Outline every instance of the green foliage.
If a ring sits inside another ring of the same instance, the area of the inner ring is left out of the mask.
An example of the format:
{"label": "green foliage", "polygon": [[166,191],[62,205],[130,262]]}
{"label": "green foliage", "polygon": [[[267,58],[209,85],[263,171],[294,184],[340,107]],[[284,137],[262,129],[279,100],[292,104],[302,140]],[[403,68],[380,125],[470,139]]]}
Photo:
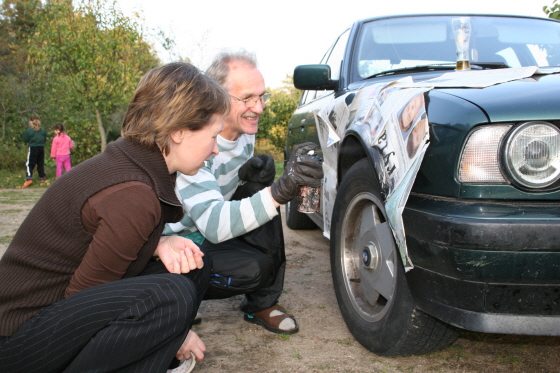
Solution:
{"label": "green foliage", "polygon": [[554,0],[552,6],[545,6],[544,5],[543,10],[548,17],[551,18],[555,19],[560,20],[560,5],[558,2],[558,0]]}
{"label": "green foliage", "polygon": [[28,39],[29,35],[33,34],[35,27],[34,15],[42,8],[42,4],[40,0],[4,0],[1,9],[3,18],[7,23],[9,30],[9,35],[16,40],[21,42]]}
{"label": "green foliage", "polygon": [[29,69],[35,72],[51,94],[50,105],[56,107],[64,106],[75,112],[81,111],[86,119],[94,117],[98,129],[101,151],[106,145],[106,130],[105,125],[115,113],[128,103],[140,78],[146,72],[160,63],[151,47],[146,41],[139,20],[124,16],[115,3],[108,0],[83,0],[74,8],[71,1],[61,1],[48,3],[36,19],[36,31],[30,40],[29,57]]}
{"label": "green foliage", "polygon": [[4,76],[21,73],[24,71],[25,62],[27,57],[27,51],[26,40],[34,33],[35,27],[35,23],[34,18],[36,13],[42,10],[42,5],[40,0],[4,0],[0,9],[1,13],[0,20],[0,75]]}
{"label": "green foliage", "polygon": [[71,151],[72,164],[76,165],[100,153],[101,149],[99,134],[95,125],[91,122],[73,124],[66,122],[67,133],[73,140],[76,146]]}
{"label": "green foliage", "polygon": [[[99,153],[107,142],[118,138],[124,112],[141,76],[146,72],[160,63],[151,45],[146,41],[148,36],[154,37],[145,30],[139,16],[125,17],[113,0],[60,0],[54,1],[28,0],[3,0],[0,9],[0,120],[1,126],[0,141],[3,157],[1,161],[2,169],[13,170],[22,168],[22,152],[27,148],[20,138],[28,125],[28,117],[33,114],[39,114],[43,126],[49,135],[46,151],[50,151],[51,129],[56,122],[63,122],[76,145],[71,157],[74,165]],[[163,37],[167,45],[172,45],[173,41],[159,34],[155,39],[161,41]]]}
{"label": "green foliage", "polygon": [[272,95],[271,98],[259,120],[259,131],[257,134],[257,139],[266,139],[282,154],[288,122],[292,114],[297,107],[302,92],[293,87],[293,77],[287,76],[283,87],[271,91]]}
{"label": "green foliage", "polygon": [[275,161],[275,171],[276,169],[275,177],[275,181],[283,174],[284,170],[284,162],[282,161]]}
{"label": "green foliage", "polygon": [[29,115],[35,112],[37,107],[33,101],[34,97],[30,77],[25,68],[27,57],[27,40],[33,33],[35,29],[34,17],[36,13],[41,11],[42,5],[40,0],[4,0],[0,8],[0,119],[1,127],[0,141],[5,144],[17,147],[21,146],[21,135],[26,128]]}
{"label": "green foliage", "polygon": [[264,138],[256,139],[254,154],[267,154],[273,157],[275,161],[280,161],[284,158],[282,149],[277,147],[272,144],[271,140]]}
{"label": "green foliage", "polygon": [[0,170],[12,171],[11,172],[24,170],[25,164],[26,163],[27,149],[26,147],[20,147],[3,143],[0,143],[0,154],[3,154],[0,158]]}

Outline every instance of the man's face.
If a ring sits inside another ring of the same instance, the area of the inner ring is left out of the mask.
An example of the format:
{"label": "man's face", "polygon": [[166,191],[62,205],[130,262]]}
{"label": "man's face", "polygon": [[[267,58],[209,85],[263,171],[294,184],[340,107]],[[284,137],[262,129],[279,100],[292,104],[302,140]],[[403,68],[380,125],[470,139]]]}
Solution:
{"label": "man's face", "polygon": [[[266,91],[263,76],[257,68],[242,62],[235,61],[229,64],[230,70],[224,86],[230,95],[241,99],[254,98],[263,95]],[[230,96],[232,106],[229,115],[226,117],[224,127],[221,136],[229,140],[235,140],[243,134],[256,134],[258,129],[258,120],[263,111],[264,107],[260,99],[252,108],[247,108],[245,103]]]}

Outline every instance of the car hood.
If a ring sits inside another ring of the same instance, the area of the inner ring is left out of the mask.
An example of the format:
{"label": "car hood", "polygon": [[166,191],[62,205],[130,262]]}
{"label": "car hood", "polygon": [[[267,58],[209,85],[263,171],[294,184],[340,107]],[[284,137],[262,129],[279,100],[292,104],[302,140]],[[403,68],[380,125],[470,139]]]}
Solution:
{"label": "car hood", "polygon": [[440,92],[461,98],[477,106],[487,115],[489,122],[499,122],[533,120],[551,120],[560,119],[560,74],[549,74],[547,75],[535,75],[531,77],[499,84],[484,88],[454,88],[436,89]]}

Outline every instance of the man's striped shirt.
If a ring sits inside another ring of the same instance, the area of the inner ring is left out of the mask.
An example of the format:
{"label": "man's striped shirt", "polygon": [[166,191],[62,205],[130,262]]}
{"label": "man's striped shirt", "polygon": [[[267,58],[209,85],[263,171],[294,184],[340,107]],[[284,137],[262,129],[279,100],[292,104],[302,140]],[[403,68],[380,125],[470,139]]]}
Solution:
{"label": "man's striped shirt", "polygon": [[230,141],[218,136],[218,142],[219,154],[212,157],[196,175],[190,176],[178,173],[175,190],[179,199],[182,203],[185,214],[180,222],[166,225],[163,234],[184,236],[200,244],[205,238],[215,244],[244,234],[266,223],[278,214],[267,187],[251,197],[238,201],[228,201],[240,184],[238,173],[239,169],[254,153],[255,136],[243,134],[237,141]]}

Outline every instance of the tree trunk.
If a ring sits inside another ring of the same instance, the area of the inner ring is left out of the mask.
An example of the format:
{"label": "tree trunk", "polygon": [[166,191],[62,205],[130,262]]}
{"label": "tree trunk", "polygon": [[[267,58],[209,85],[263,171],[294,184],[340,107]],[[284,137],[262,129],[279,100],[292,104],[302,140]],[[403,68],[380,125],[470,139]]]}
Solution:
{"label": "tree trunk", "polygon": [[97,121],[97,123],[100,135],[101,141],[101,151],[102,153],[105,149],[107,144],[106,133],[104,129],[100,113],[98,108],[96,106],[95,110]]}

